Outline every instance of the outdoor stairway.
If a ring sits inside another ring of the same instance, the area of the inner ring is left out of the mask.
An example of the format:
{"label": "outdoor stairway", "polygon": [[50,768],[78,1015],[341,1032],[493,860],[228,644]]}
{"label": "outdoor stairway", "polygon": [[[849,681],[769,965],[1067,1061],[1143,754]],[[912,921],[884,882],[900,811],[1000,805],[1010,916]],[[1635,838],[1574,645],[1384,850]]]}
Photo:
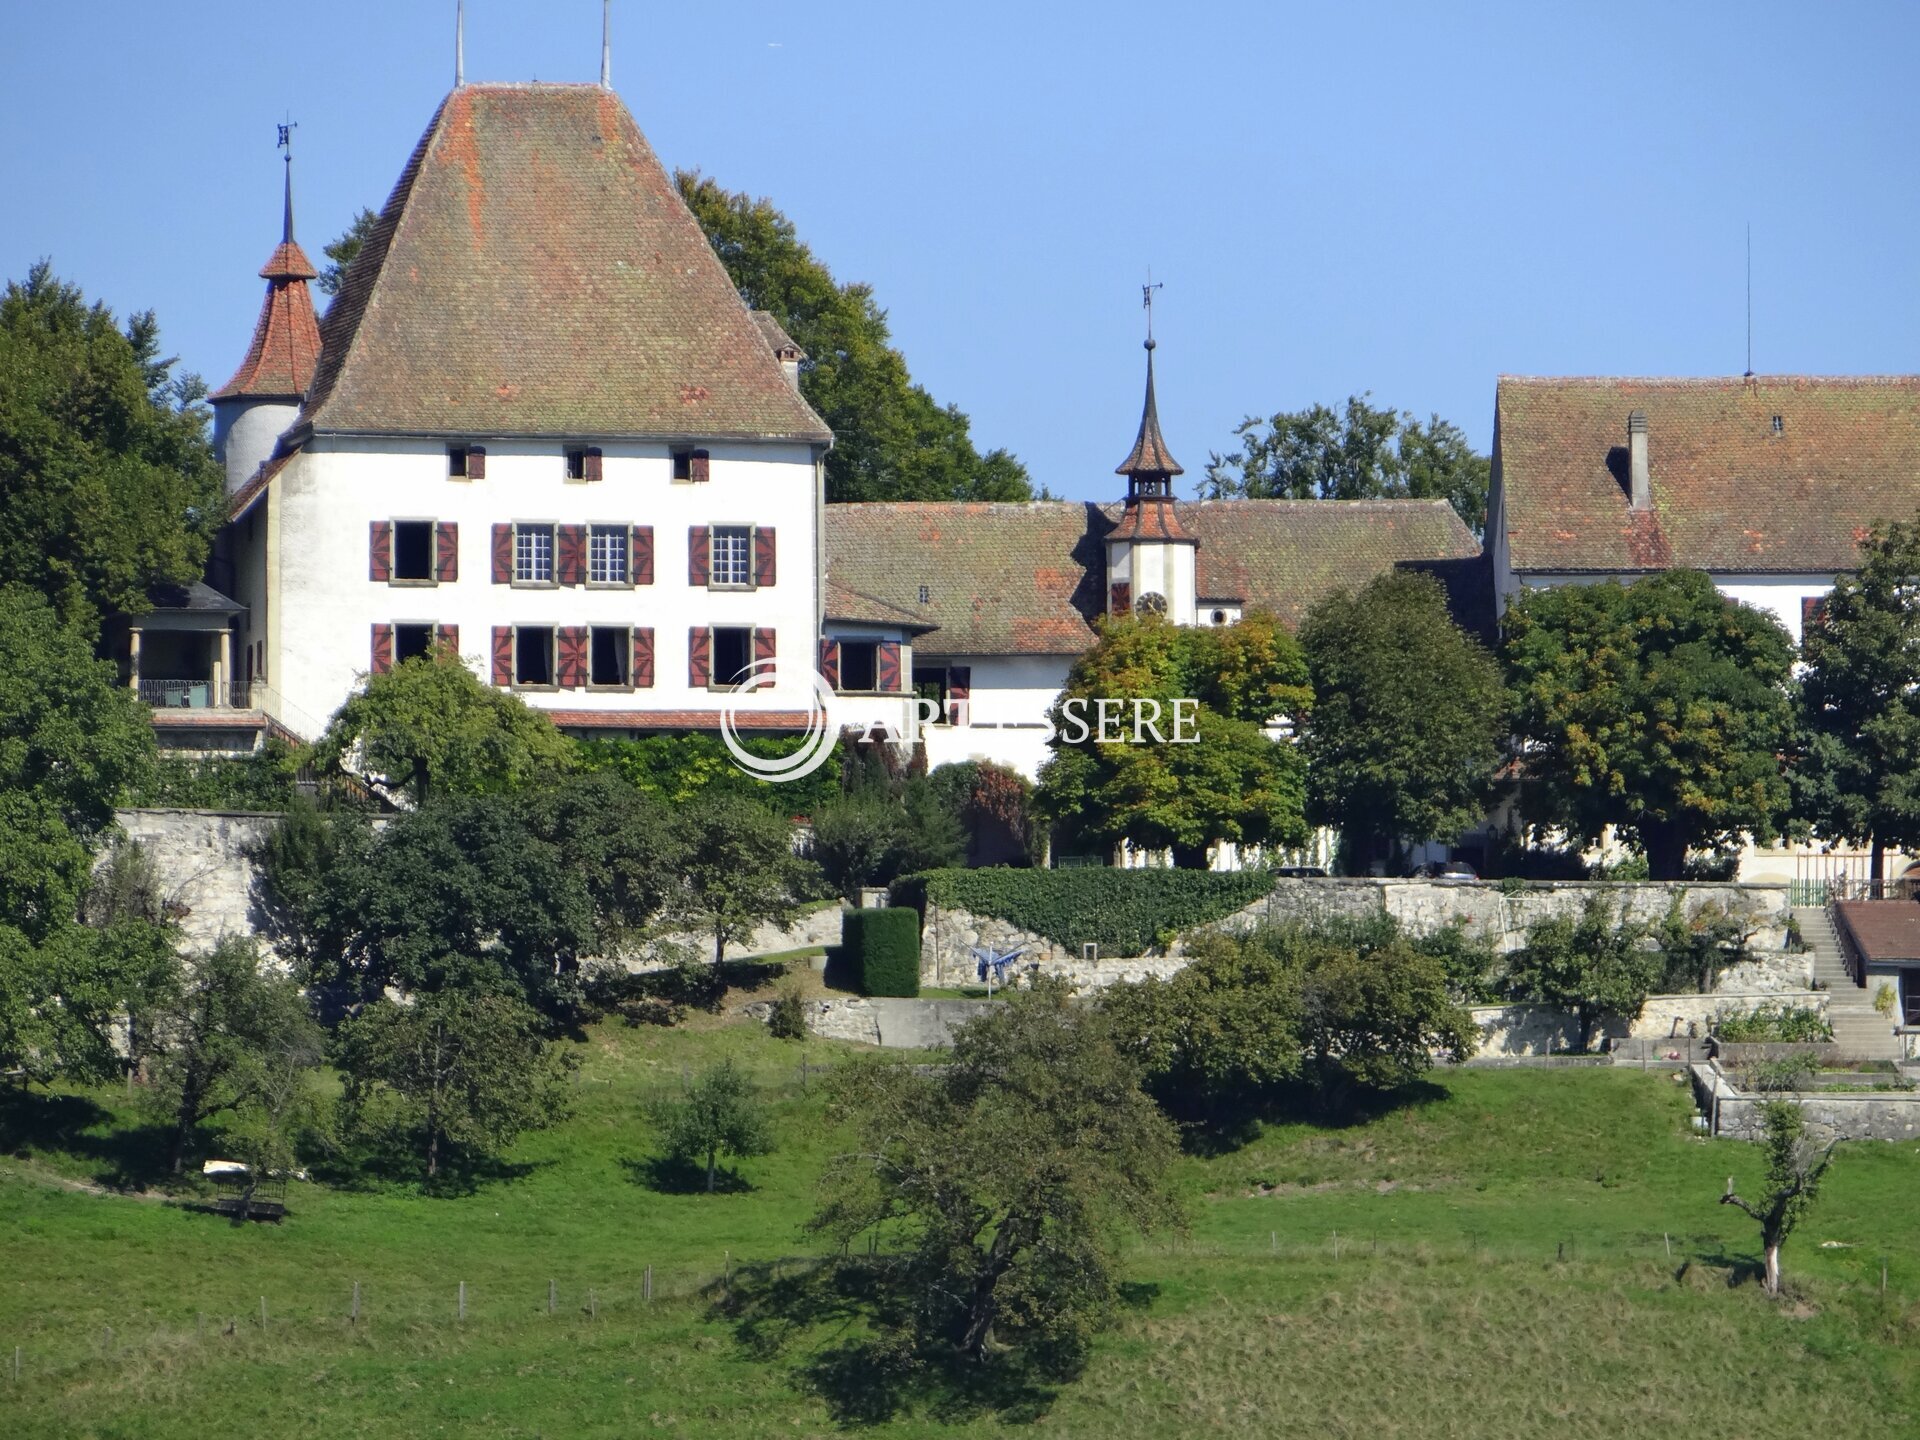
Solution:
{"label": "outdoor stairway", "polygon": [[1830,916],[1824,907],[1795,907],[1792,912],[1798,921],[1803,938],[1813,951],[1815,984],[1830,993],[1829,1019],[1834,1033],[1834,1041],[1844,1056],[1865,1060],[1898,1060],[1904,1055],[1890,1016],[1880,1014],[1872,1007],[1872,992],[1858,985],[1847,970]]}

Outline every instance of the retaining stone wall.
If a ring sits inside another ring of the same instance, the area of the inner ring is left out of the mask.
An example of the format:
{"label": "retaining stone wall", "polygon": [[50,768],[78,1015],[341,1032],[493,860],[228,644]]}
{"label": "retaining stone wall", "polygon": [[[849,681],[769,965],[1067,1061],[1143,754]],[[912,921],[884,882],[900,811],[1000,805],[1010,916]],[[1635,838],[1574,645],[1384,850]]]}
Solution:
{"label": "retaining stone wall", "polygon": [[127,839],[139,841],[154,863],[163,899],[183,908],[180,925],[189,950],[208,950],[225,935],[253,935],[258,918],[254,896],[255,867],[248,855],[279,821],[278,814],[142,808],[118,810],[116,817]]}
{"label": "retaining stone wall", "polygon": [[[1811,1125],[1829,1130],[1842,1139],[1904,1141],[1920,1139],[1920,1092],[1864,1092],[1836,1094],[1808,1091],[1792,1096]],[[1691,1067],[1696,1099],[1717,1136],[1756,1141],[1762,1134],[1761,1108],[1766,1098],[1744,1094],[1716,1065],[1704,1064]]]}

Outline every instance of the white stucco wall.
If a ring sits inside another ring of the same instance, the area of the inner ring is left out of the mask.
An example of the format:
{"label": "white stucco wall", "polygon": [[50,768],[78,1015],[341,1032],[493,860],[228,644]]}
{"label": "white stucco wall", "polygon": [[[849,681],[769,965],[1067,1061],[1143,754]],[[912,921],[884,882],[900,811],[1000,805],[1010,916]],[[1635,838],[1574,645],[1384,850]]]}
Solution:
{"label": "white stucco wall", "polygon": [[1013,768],[1032,780],[1048,754],[1046,715],[1065,683],[1075,657],[1062,655],[1008,656],[964,656],[941,657],[938,663],[970,666],[971,703],[966,725],[930,727],[924,734],[929,767],[967,760],[987,760]]}
{"label": "white stucco wall", "polygon": [[[635,691],[522,690],[529,703],[544,709],[624,711],[717,710],[721,694],[687,686],[688,628],[707,625],[773,627],[782,668],[775,685],[758,691],[735,709],[805,709],[817,650],[816,467],[808,445],[709,442],[711,479],[703,483],[673,482],[668,445],[579,439],[604,451],[602,481],[566,481],[562,441],[489,440],[485,480],[449,479],[444,444],[437,440],[321,438],[300,453],[274,482],[278,556],[265,604],[271,652],[268,706],[298,733],[313,734],[369,668],[373,624],[458,624],[462,651],[475,672],[490,679],[490,628],[510,624],[651,626],[655,633],[655,685]],[[525,588],[491,582],[491,526],[513,522],[651,524],[655,543],[655,583],[623,589]],[[777,536],[777,581],[770,587],[733,593],[688,585],[688,527],[711,524],[772,526]],[[368,580],[369,524],[376,520],[449,520],[459,525],[459,579],[436,584],[389,584]]]}
{"label": "white stucco wall", "polygon": [[1167,617],[1177,624],[1192,624],[1195,620],[1195,567],[1197,547],[1190,544],[1141,541],[1109,543],[1108,548],[1108,583],[1128,582],[1135,604],[1143,594],[1160,593],[1168,602]]}
{"label": "white stucco wall", "polygon": [[214,418],[213,446],[226,469],[226,488],[229,495],[238,490],[271,455],[278,439],[294,421],[300,408],[296,402],[271,402],[236,399],[213,402]]}

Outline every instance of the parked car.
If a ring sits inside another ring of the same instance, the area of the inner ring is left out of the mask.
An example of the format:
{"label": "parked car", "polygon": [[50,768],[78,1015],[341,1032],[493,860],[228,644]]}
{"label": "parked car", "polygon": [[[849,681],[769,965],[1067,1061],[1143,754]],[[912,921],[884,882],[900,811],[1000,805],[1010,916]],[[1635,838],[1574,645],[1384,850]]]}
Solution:
{"label": "parked car", "polygon": [[1444,884],[1460,884],[1474,882],[1479,878],[1475,869],[1468,862],[1456,861],[1428,862],[1410,871],[1407,878],[1427,879]]}

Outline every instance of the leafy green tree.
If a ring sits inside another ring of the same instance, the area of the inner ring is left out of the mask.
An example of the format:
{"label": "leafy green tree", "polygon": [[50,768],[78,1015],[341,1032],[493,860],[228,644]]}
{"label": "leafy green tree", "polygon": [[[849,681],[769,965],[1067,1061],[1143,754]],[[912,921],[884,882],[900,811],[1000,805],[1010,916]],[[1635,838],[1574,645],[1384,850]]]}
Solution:
{"label": "leafy green tree", "polygon": [[1370,954],[1342,945],[1310,948],[1302,982],[1302,1033],[1307,1076],[1314,1082],[1323,1107],[1337,1109],[1353,1089],[1386,1092],[1414,1082],[1432,1066],[1436,1057],[1455,1064],[1468,1059],[1476,1048],[1477,1033],[1469,1015],[1453,998],[1444,962],[1399,938]]}
{"label": "leafy green tree", "polygon": [[1015,769],[991,761],[971,760],[941,765],[928,774],[928,782],[946,810],[959,819],[965,839],[966,863],[974,865],[1001,864],[1024,865],[1034,862],[1042,847],[1033,783]]}
{"label": "leafy green tree", "polygon": [[1562,916],[1540,921],[1528,929],[1526,944],[1509,959],[1508,982],[1514,996],[1571,1010],[1579,1025],[1579,1050],[1589,1050],[1594,1026],[1606,1015],[1630,1020],[1638,1014],[1653,986],[1661,979],[1664,966],[1660,951],[1650,945],[1646,929],[1615,913],[1603,898],[1589,899],[1578,919]]}
{"label": "leafy green tree", "polygon": [[1764,1289],[1770,1297],[1781,1294],[1780,1252],[1786,1240],[1817,1199],[1819,1188],[1832,1157],[1834,1141],[1820,1142],[1808,1133],[1803,1112],[1794,1102],[1774,1100],[1762,1106],[1762,1143],[1766,1157],[1765,1184],[1758,1200],[1749,1203],[1735,1193],[1733,1177],[1729,1177],[1720,1203],[1736,1206],[1761,1224],[1764,1259]]}
{"label": "leafy green tree", "polygon": [[1308,821],[1338,826],[1356,872],[1365,873],[1401,842],[1451,839],[1484,818],[1503,741],[1507,694],[1498,664],[1486,650],[1451,621],[1443,588],[1430,577],[1393,570],[1355,592],[1335,591],[1313,607],[1301,628],[1300,639],[1314,683],[1314,707],[1304,726]]}
{"label": "leafy green tree", "polygon": [[[784,817],[807,816],[841,793],[840,773],[845,752],[838,740],[826,763],[809,776],[776,784],[741,771],[716,733],[694,731],[653,734],[634,739],[593,739],[576,742],[580,765],[590,771],[611,773],[662,804],[677,807],[712,789],[745,797]],[[779,736],[737,736],[744,750],[765,759],[790,754],[792,741]]]}
{"label": "leafy green tree", "polygon": [[0,923],[0,1069],[18,1069],[24,1081],[48,1083],[58,1078],[81,1084],[102,1083],[138,1067],[149,1051],[153,1016],[169,995],[179,972],[172,929],[127,919],[102,929],[68,924],[37,940],[11,925]]}
{"label": "leafy green tree", "polygon": [[899,838],[904,818],[898,808],[881,795],[862,791],[837,797],[815,809],[809,853],[837,894],[848,900],[857,900],[861,887],[876,884]]}
{"label": "leafy green tree", "polygon": [[320,292],[329,297],[337,295],[342,288],[347,270],[373,232],[379,218],[377,212],[363,207],[345,232],[322,248],[327,262],[323,267],[317,281]]}
{"label": "leafy green tree", "polygon": [[61,620],[48,600],[23,587],[0,588],[0,922],[16,925],[38,941],[75,918],[89,879],[90,851],[113,823],[114,807],[123,790],[151,766],[155,750],[148,713],[128,688],[117,683],[112,665],[95,659],[85,634]]}
{"label": "leafy green tree", "polygon": [[565,1115],[573,1058],[544,1039],[537,1014],[505,995],[450,991],[419,996],[406,1005],[383,999],[368,1006],[341,1028],[337,1059],[345,1078],[341,1112],[350,1134],[382,1136],[399,1132],[419,1157],[429,1184],[439,1178],[444,1160],[468,1162],[495,1156],[525,1130],[542,1128]]}
{"label": "leafy green tree", "polygon": [[44,594],[67,621],[91,636],[104,614],[144,612],[155,584],[185,585],[200,579],[213,535],[223,517],[223,477],[206,435],[208,412],[198,401],[205,392],[197,377],[172,377],[172,359],[159,359],[158,327],[150,312],[133,316],[123,331],[104,305],[88,306],[78,288],[57,278],[44,260],[0,296],[0,577]]}
{"label": "leafy green tree", "polygon": [[723,962],[727,943],[744,943],[761,923],[790,924],[819,880],[818,868],[795,852],[792,826],[754,802],[722,793],[710,793],[687,805],[678,815],[679,872],[684,884],[675,903],[678,915],[714,939],[714,964]]}
{"label": "leafy green tree", "polygon": [[295,979],[263,964],[257,948],[250,939],[230,938],[188,963],[180,987],[155,1017],[155,1032],[160,1049],[152,1067],[151,1103],[170,1131],[169,1160],[174,1174],[182,1173],[196,1134],[205,1122],[251,1105],[280,1111],[289,1061],[300,1060],[310,1069],[322,1059],[321,1037]]}
{"label": "leafy green tree", "polygon": [[1241,447],[1228,455],[1212,454],[1201,492],[1206,498],[1360,499],[1391,498],[1446,499],[1477,536],[1485,526],[1490,480],[1490,459],[1475,452],[1461,430],[1434,414],[1424,425],[1411,414],[1373,407],[1364,395],[1348,397],[1343,413],[1321,404],[1264,419],[1249,417],[1235,430]]}
{"label": "leafy green tree", "polygon": [[340,707],[313,748],[314,763],[327,773],[351,772],[383,795],[403,796],[417,806],[438,795],[502,794],[570,770],[577,764],[573,744],[545,717],[515,694],[483,684],[455,653],[438,646],[430,655],[405,661],[386,672],[373,675]]}
{"label": "leafy green tree", "polygon": [[1793,657],[1789,637],[1769,615],[1722,597],[1702,571],[1670,570],[1622,586],[1612,581],[1528,591],[1506,612],[1503,654],[1513,690],[1514,723],[1521,745],[1521,808],[1528,822],[1556,826],[1584,843],[1597,843],[1608,825],[1645,852],[1654,880],[1682,879],[1688,849],[1736,849],[1748,835],[1764,843],[1773,839],[1790,806],[1781,760],[1790,739],[1792,711],[1788,688]]}
{"label": "leafy green tree", "polygon": [[1115,1045],[1100,1011],[1072,1003],[1063,987],[1044,985],[992,1007],[957,1033],[949,1062],[932,1073],[863,1059],[835,1068],[833,1112],[856,1133],[853,1149],[829,1163],[812,1229],[844,1244],[883,1224],[898,1256],[883,1268],[870,1321],[888,1342],[910,1353],[979,1364],[997,1352],[1022,1346],[1060,1372],[1072,1372],[1115,1305],[1120,1233],[1178,1223],[1181,1212],[1166,1175],[1177,1150],[1173,1128],[1139,1089],[1140,1071]]}
{"label": "leafy green tree", "polygon": [[1795,814],[1824,838],[1871,846],[1873,877],[1882,878],[1885,851],[1920,847],[1920,517],[1906,522],[1877,522],[1862,545],[1858,572],[1837,577],[1832,591],[1810,617],[1803,634],[1796,761],[1790,770]]}
{"label": "leafy green tree", "polygon": [[[1168,848],[1182,868],[1203,868],[1211,845],[1221,841],[1289,847],[1305,843],[1305,763],[1296,745],[1270,740],[1262,727],[1272,720],[1298,720],[1310,706],[1306,666],[1296,642],[1270,617],[1253,615],[1236,626],[1213,629],[1177,627],[1154,615],[1101,620],[1099,641],[1076,661],[1052,712],[1052,753],[1041,769],[1036,804],[1079,842],[1108,847],[1125,841],[1147,849]],[[1146,728],[1154,712],[1143,709],[1137,726],[1132,701],[1157,704],[1159,744]],[[1103,731],[1099,720],[1104,700],[1111,723]],[[1176,727],[1176,702],[1189,707]]]}
{"label": "leafy green tree", "polygon": [[714,1192],[720,1157],[741,1158],[769,1154],[775,1146],[772,1131],[754,1096],[746,1075],[730,1060],[723,1060],[698,1075],[683,1098],[660,1105],[653,1115],[665,1153],[671,1160],[704,1166],[706,1192]]}
{"label": "leafy green tree", "polygon": [[797,237],[793,223],[766,200],[727,191],[710,178],[682,170],[675,175],[681,193],[750,309],[768,310],[808,356],[801,369],[800,391],[835,434],[835,443],[826,460],[826,489],[829,502],[896,500],[1023,500],[1034,498],[1024,466],[1003,448],[980,454],[971,441],[968,418],[954,405],[941,406],[910,378],[904,358],[891,344],[886,316],[865,284],[840,284]]}

